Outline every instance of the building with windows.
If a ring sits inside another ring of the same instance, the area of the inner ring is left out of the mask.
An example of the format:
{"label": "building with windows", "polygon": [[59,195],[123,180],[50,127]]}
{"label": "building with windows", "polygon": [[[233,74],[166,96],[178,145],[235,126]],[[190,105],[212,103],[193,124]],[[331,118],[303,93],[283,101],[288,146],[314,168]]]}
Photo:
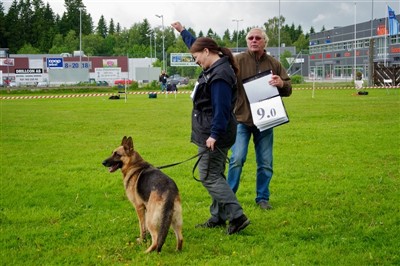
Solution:
{"label": "building with windows", "polygon": [[[356,72],[361,72],[366,80],[370,74],[369,70],[374,64],[378,63],[387,66],[400,66],[400,34],[389,35],[389,18],[381,18],[353,25],[338,27],[318,33],[310,34],[309,55],[309,78],[324,79],[346,79],[351,80]],[[400,15],[396,15],[397,21],[400,21]]]}

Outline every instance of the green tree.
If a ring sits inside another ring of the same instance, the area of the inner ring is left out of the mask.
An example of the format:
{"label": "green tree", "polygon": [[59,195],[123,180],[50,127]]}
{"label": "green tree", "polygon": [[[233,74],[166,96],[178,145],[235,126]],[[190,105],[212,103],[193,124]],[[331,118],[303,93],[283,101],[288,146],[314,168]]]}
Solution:
{"label": "green tree", "polygon": [[[247,35],[248,30],[242,30],[240,31],[239,32],[239,47],[247,47],[246,35]],[[233,45],[229,46],[227,47],[233,47],[231,46]]]}
{"label": "green tree", "polygon": [[117,43],[118,35],[114,34],[109,34],[103,41],[103,50],[105,55],[115,55],[114,47],[115,47]]}
{"label": "green tree", "polygon": [[130,57],[129,52],[128,54],[129,42],[129,30],[125,29],[118,34],[115,34],[115,42],[113,46],[108,48],[111,48],[113,52],[109,54],[118,55],[126,55]]}
{"label": "green tree", "polygon": [[[183,49],[184,45],[171,28],[167,27],[163,29],[159,27],[153,29],[147,19],[137,23],[128,29],[121,29],[120,24],[111,19],[108,27],[102,14],[94,33],[92,18],[83,4],[83,0],[64,0],[65,11],[62,15],[54,13],[48,3],[44,5],[43,0],[13,0],[13,1],[6,15],[4,11],[3,3],[0,1],[0,46],[10,48],[10,53],[37,49],[44,53],[48,52],[53,53],[72,52],[79,49],[80,32],[82,35],[82,46],[87,54],[98,55],[128,55],[132,57],[147,57],[152,49],[159,60],[156,64],[162,64],[162,53],[163,35],[165,45],[167,65],[169,61],[169,54]],[[269,46],[278,46],[280,36],[280,43],[288,46],[294,44],[298,50],[304,50],[308,48],[309,33],[304,35],[301,26],[285,25],[285,18],[281,16],[267,20],[264,25],[270,39]],[[221,38],[211,27],[206,35],[201,31],[197,34],[192,28],[187,29],[195,36],[199,37],[208,36],[216,40],[219,45],[232,48],[236,47],[237,41],[239,47],[246,47],[246,34],[250,28],[232,33],[227,29]],[[151,49],[148,35],[150,31],[154,32],[152,36],[153,40]],[[310,33],[315,32],[312,27]],[[82,23],[82,31],[81,31],[80,23]],[[279,25],[281,26],[279,35]]]}
{"label": "green tree", "polygon": [[231,42],[231,35],[229,29],[225,30],[225,31],[223,35],[222,40],[228,43],[229,42]]}
{"label": "green tree", "polygon": [[210,27],[207,33],[207,37],[213,38],[216,42],[217,40],[217,42],[221,40],[220,36],[218,36],[218,34],[214,32]]}
{"label": "green tree", "polygon": [[108,34],[111,35],[115,34],[116,32],[114,22],[115,21],[111,18],[109,26]]}
{"label": "green tree", "polygon": [[299,52],[303,50],[308,50],[309,43],[309,39],[303,34],[300,34],[300,35],[296,41],[292,44],[296,47],[296,51]]}
{"label": "green tree", "polygon": [[283,18],[283,22],[281,18],[281,21],[278,17],[274,17],[270,19],[264,24],[265,29],[269,38],[269,41],[268,46],[278,46],[279,38],[279,25],[283,25],[284,20]]}
{"label": "green tree", "polygon": [[287,58],[291,58],[292,57],[292,53],[291,55],[290,51],[286,50],[281,54],[280,59],[281,63],[285,69],[288,69],[290,65],[287,59]]}
{"label": "green tree", "polygon": [[34,14],[30,0],[20,0],[19,4],[20,8],[19,17],[19,22],[21,26],[21,28],[19,34],[19,38],[21,38],[23,44],[30,43],[34,42],[32,43],[36,44],[36,36],[34,36],[33,29],[32,24],[33,26],[33,14]]}
{"label": "green tree", "polygon": [[0,2],[0,47],[8,47],[7,44],[6,31],[6,27],[5,16],[3,2]]}
{"label": "green tree", "polygon": [[20,48],[17,52],[19,54],[39,54],[42,52],[39,49],[34,47],[30,44],[25,44],[24,46]]}
{"label": "green tree", "polygon": [[84,50],[86,55],[95,55],[99,56],[104,55],[110,55],[109,50],[108,52],[105,48],[104,42],[104,38],[98,34],[88,34],[90,35],[85,35],[82,39],[83,47],[82,49]]}
{"label": "green tree", "polygon": [[51,46],[53,37],[56,33],[55,26],[55,20],[53,12],[48,3],[46,7],[42,0],[33,0],[32,4],[33,4],[34,11],[31,24],[32,26],[32,36],[30,42],[32,45],[43,53],[47,53]]}
{"label": "green tree", "polygon": [[52,54],[58,54],[62,53],[67,52],[71,53],[72,51],[73,50],[69,50],[64,41],[64,39],[63,35],[59,33],[54,36],[52,46],[49,50],[49,53]]}
{"label": "green tree", "polygon": [[69,52],[71,53],[76,50],[79,50],[79,39],[76,34],[74,30],[70,30],[64,38],[64,43],[67,50],[63,52]]}
{"label": "green tree", "polygon": [[118,22],[116,28],[116,33],[121,33],[122,30],[120,25]]}
{"label": "green tree", "polygon": [[101,15],[100,19],[99,19],[97,28],[96,29],[96,34],[97,34],[103,38],[105,38],[107,35],[108,31],[107,27],[106,22],[103,15]]}
{"label": "green tree", "polygon": [[18,1],[14,0],[11,5],[6,16],[5,17],[5,32],[7,40],[8,47],[10,53],[16,53],[20,47],[22,47],[24,43],[24,39],[20,38],[20,33],[22,29],[23,25],[21,25],[21,23],[19,19],[20,7],[17,2]]}

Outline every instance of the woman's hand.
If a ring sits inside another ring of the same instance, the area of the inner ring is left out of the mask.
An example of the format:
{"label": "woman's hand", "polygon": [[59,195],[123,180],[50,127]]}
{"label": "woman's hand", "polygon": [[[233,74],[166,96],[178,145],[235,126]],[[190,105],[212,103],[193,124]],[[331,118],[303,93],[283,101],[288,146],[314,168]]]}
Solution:
{"label": "woman's hand", "polygon": [[170,25],[180,33],[182,30],[183,32],[184,27],[182,26],[180,22],[176,21],[178,22],[174,22]]}
{"label": "woman's hand", "polygon": [[214,138],[210,137],[206,140],[206,144],[207,148],[211,149],[213,151],[214,149],[216,140]]}

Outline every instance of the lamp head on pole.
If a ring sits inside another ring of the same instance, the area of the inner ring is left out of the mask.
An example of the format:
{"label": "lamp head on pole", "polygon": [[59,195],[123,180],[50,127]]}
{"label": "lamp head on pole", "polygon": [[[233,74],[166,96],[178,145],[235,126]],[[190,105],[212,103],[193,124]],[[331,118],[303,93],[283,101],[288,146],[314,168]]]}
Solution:
{"label": "lamp head on pole", "polygon": [[162,43],[163,47],[162,51],[163,63],[163,70],[167,69],[166,68],[165,51],[165,41],[164,24],[163,15],[158,15],[156,14],[155,16],[162,19],[162,39],[163,45]]}

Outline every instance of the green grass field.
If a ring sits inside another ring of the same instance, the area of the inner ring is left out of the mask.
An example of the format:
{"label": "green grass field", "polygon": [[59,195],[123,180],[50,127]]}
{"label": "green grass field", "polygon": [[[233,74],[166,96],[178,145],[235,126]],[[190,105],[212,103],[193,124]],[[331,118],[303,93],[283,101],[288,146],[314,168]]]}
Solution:
{"label": "green grass field", "polygon": [[242,176],[242,181],[237,196],[252,224],[239,234],[228,236],[223,229],[196,229],[195,225],[208,219],[211,200],[205,189],[191,177],[194,160],[163,170],[175,180],[181,192],[184,221],[184,247],[181,253],[175,252],[175,238],[171,230],[161,254],[143,254],[148,244],[138,245],[135,241],[139,233],[136,214],[125,196],[120,171],[111,174],[100,164],[120,142],[124,135],[133,137],[136,148],[145,159],[158,166],[184,160],[196,154],[196,146],[190,143],[190,120],[191,102],[188,94],[179,94],[175,97],[159,95],[157,99],[149,99],[147,95],[129,95],[127,100],[108,100],[107,96],[49,99],[1,100],[1,206],[0,218],[1,232],[0,265],[400,265],[400,215],[399,211],[400,191],[400,90],[369,89],[368,96],[356,96],[354,90],[345,89],[337,90],[315,90],[314,98],[311,90],[295,90],[292,96],[284,99],[291,122],[275,129],[274,174],[271,184],[271,211],[261,211],[255,204],[255,160],[252,146]]}

